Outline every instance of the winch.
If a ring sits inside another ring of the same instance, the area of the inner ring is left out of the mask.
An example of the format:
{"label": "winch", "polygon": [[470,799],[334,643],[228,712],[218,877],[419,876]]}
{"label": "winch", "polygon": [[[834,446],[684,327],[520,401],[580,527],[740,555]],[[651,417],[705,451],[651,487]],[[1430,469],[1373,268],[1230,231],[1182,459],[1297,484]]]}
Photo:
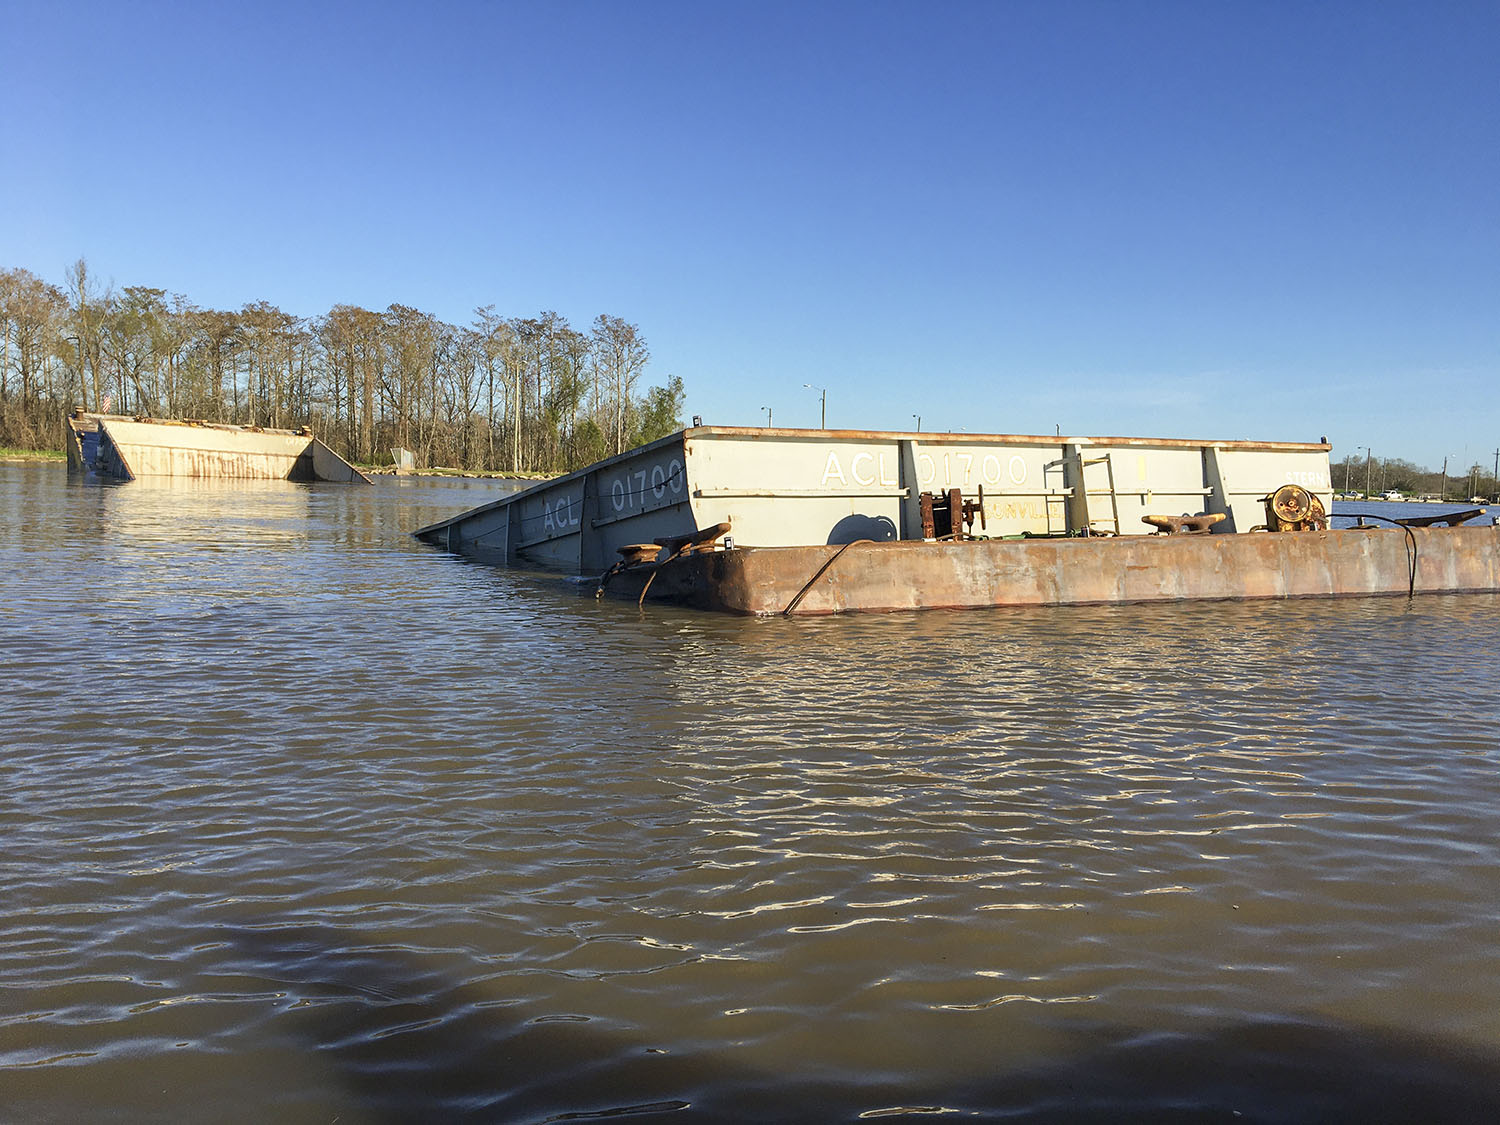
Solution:
{"label": "winch", "polygon": [[1328,530],[1328,520],[1326,512],[1317,496],[1301,486],[1289,483],[1281,486],[1262,500],[1266,509],[1266,530],[1280,531]]}
{"label": "winch", "polygon": [[918,498],[924,540],[959,540],[973,538],[973,523],[977,514],[982,529],[987,528],[983,486],[979,485],[976,500],[966,499],[959,488],[951,488],[941,495],[923,491]]}

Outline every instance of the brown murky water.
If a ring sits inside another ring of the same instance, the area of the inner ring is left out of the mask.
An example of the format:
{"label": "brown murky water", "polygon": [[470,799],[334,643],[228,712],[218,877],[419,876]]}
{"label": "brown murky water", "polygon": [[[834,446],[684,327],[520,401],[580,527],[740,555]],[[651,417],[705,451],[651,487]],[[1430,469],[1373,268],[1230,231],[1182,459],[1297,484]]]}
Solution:
{"label": "brown murky water", "polygon": [[410,541],[411,528],[482,500],[496,485],[385,481],[376,487],[79,485],[56,467],[0,466],[0,709],[5,751],[0,761],[0,1118],[18,1121],[556,1121],[632,1115],[659,1121],[835,1121],[944,1113],[978,1119],[1243,1121],[1492,1119],[1500,1114],[1500,744],[1497,599],[1493,597],[942,613],[802,621],[747,621],[586,597],[562,582],[467,564]]}

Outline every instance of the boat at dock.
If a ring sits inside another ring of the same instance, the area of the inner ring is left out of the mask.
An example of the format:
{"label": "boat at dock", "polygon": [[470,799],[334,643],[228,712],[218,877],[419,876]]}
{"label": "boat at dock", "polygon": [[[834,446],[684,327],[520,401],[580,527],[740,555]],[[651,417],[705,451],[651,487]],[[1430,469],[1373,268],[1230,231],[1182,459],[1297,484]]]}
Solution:
{"label": "boat at dock", "polygon": [[769,429],[699,426],[417,530],[419,540],[481,561],[599,576],[602,590],[754,615],[1210,599],[1357,595],[1500,589],[1500,532],[1490,527],[1328,529],[1332,500],[1327,443]]}
{"label": "boat at dock", "polygon": [[68,416],[68,463],[70,470],[122,480],[161,476],[237,480],[275,480],[373,483],[306,428],[295,430],[221,424],[198,420],[172,420],[75,412]]}

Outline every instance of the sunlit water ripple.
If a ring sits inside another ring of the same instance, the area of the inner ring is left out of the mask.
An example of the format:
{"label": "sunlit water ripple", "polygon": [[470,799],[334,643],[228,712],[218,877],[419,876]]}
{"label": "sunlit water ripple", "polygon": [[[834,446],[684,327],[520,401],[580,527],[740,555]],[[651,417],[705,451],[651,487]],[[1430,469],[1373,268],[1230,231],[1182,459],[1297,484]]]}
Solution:
{"label": "sunlit water ripple", "polygon": [[756,622],[594,598],[576,585],[457,561],[409,540],[411,528],[489,497],[495,483],[387,481],[373,487],[81,485],[50,465],[0,467],[0,642],[4,655],[0,884],[0,1116],[15,1120],[551,1121],[631,1114],[659,1120],[826,1121],[942,1113],[1026,1120],[1491,1119],[1500,1111],[1500,752],[1495,731],[1497,599],[1491,596],[1003,611]]}

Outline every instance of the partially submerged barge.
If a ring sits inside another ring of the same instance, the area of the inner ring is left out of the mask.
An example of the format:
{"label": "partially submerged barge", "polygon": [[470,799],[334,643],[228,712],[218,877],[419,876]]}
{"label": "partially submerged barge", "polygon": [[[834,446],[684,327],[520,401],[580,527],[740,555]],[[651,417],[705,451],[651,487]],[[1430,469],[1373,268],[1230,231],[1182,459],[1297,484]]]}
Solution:
{"label": "partially submerged barge", "polygon": [[256,480],[324,481],[370,484],[370,480],[306,429],[294,430],[75,412],[68,417],[69,446],[67,452],[69,468],[122,480],[153,476]]}
{"label": "partially submerged barge", "polygon": [[613,592],[748,614],[823,614],[849,611],[1500,590],[1500,531],[1491,526],[1328,530],[1331,499],[1327,442],[1305,443],[767,429],[699,426],[416,531],[425,542],[484,561],[596,575]]}

